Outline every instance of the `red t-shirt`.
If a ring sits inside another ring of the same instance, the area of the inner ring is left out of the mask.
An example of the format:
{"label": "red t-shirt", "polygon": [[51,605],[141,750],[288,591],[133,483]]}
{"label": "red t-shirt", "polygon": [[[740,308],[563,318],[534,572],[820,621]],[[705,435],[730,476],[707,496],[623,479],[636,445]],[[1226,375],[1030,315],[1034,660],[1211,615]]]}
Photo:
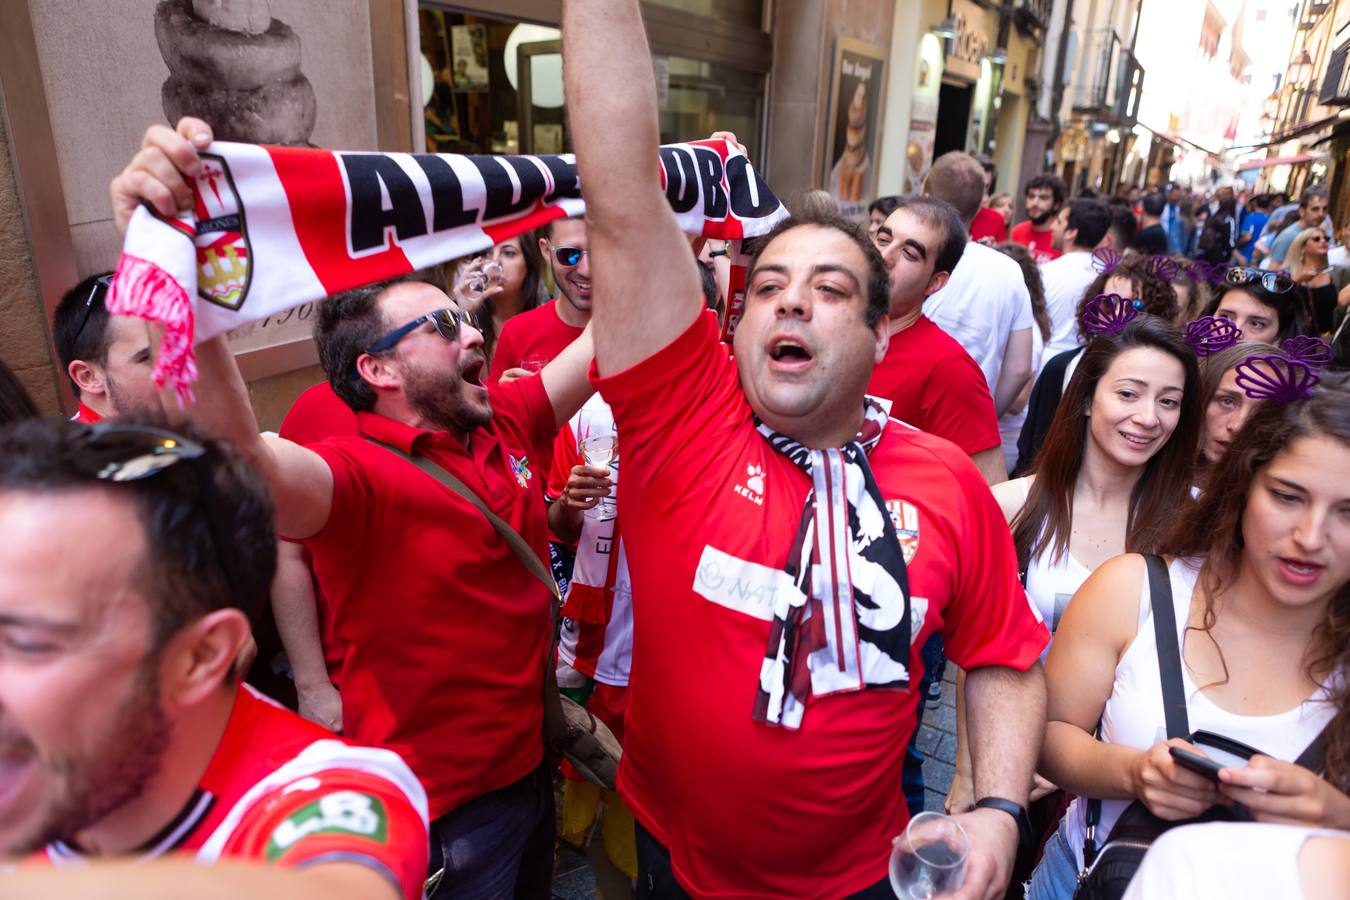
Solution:
{"label": "red t-shirt", "polygon": [[[524,777],[542,757],[542,665],[549,636],[551,594],[524,566],[477,508],[408,462],[358,436],[334,438],[309,447],[330,465],[334,480],[332,511],[321,531],[306,540],[331,618],[323,626],[344,650],[340,672],[345,734],[357,741],[393,749],[406,759],[426,786],[433,819],[471,799]],[[374,413],[357,414],[360,433],[424,456],[452,473],[529,542],[543,561],[548,559],[543,484],[548,474],[532,462],[556,432],[554,414],[540,378],[527,378],[492,388],[493,422],[472,434],[468,449],[448,433],[419,430]]]}
{"label": "red t-shirt", "polygon": [[[222,737],[191,801],[141,856],[151,858],[167,854],[187,854],[204,863],[233,858],[299,868],[328,860],[366,865],[388,879],[409,900],[420,899],[428,861],[428,823],[425,793],[408,766],[392,752],[354,745],[280,707],[242,685]],[[35,859],[60,867],[87,864],[87,858],[65,842],[48,844]]]}
{"label": "red t-shirt", "polygon": [[[903,751],[916,725],[917,688],[841,694],[810,700],[800,731],[791,731],[754,721],[752,714],[770,630],[774,591],[789,578],[783,571],[810,486],[808,478],[757,433],[732,360],[718,342],[716,318],[708,312],[666,348],[623,373],[593,380],[613,409],[623,441],[624,474],[619,490],[634,597],[634,654],[620,788],[639,822],[670,849],[675,875],[686,891],[701,897],[840,897],[885,879],[891,843],[908,819],[900,784]],[[1014,549],[1002,514],[975,466],[950,443],[892,421],[869,458],[908,562],[914,624],[909,670],[916,687],[923,665],[918,651],[933,630],[942,629],[948,656],[964,668],[998,665],[1027,669],[1049,640],[1019,585]]]}
{"label": "red t-shirt", "polygon": [[970,230],[970,239],[978,241],[988,238],[992,239],[993,243],[1003,243],[1007,238],[1007,225],[1001,214],[987,207],[980,207],[972,222]]}
{"label": "red t-shirt", "polygon": [[887,354],[874,370],[867,393],[892,401],[890,415],[922,430],[951,441],[969,455],[1002,445],[994,404],[986,380],[980,367],[958,342],[925,316],[921,316],[911,327],[891,336]]}
{"label": "red t-shirt", "polygon": [[78,404],[77,413],[72,417],[72,421],[88,424],[92,424],[102,421],[103,417],[93,409],[87,406],[81,400]]}
{"label": "red t-shirt", "polygon": [[334,391],[328,381],[323,381],[307,389],[297,397],[280,426],[279,433],[281,437],[302,445],[316,443],[331,437],[353,435],[357,433],[356,413]]}
{"label": "red t-shirt", "polygon": [[550,361],[582,334],[585,328],[568,325],[558,316],[557,305],[565,300],[555,299],[533,309],[514,316],[507,320],[499,334],[492,358],[489,381],[494,384],[499,381],[502,373],[507,369],[520,367],[523,359],[532,355],[542,356],[546,362]]}
{"label": "red t-shirt", "polygon": [[1011,236],[1012,241],[1027,248],[1038,266],[1061,256],[1063,252],[1053,247],[1053,232],[1049,229],[1038,231],[1033,229],[1031,221],[1027,220],[1012,227]]}

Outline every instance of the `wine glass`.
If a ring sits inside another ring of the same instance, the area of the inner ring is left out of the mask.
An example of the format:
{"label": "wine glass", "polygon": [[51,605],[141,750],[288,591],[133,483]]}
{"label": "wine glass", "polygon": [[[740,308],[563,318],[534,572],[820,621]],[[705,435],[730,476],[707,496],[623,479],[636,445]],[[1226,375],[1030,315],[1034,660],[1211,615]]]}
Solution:
{"label": "wine glass", "polygon": [[[617,433],[611,418],[589,415],[583,410],[579,418],[580,438],[579,445],[583,458],[588,466],[611,469],[618,456]],[[617,513],[614,502],[610,496],[605,496],[595,508],[597,518],[602,521],[615,518]]]}
{"label": "wine glass", "polygon": [[493,259],[488,259],[483,265],[481,270],[486,280],[487,285],[492,286],[501,285],[504,281],[504,269],[500,261]]}
{"label": "wine glass", "polygon": [[549,360],[544,354],[534,353],[526,355],[520,359],[519,367],[533,374],[539,373]]}
{"label": "wine glass", "polygon": [[889,877],[893,889],[900,900],[928,900],[950,895],[960,888],[963,881],[969,849],[968,839],[960,824],[948,816],[931,812],[923,812],[911,819],[904,832],[895,841],[890,860]]}

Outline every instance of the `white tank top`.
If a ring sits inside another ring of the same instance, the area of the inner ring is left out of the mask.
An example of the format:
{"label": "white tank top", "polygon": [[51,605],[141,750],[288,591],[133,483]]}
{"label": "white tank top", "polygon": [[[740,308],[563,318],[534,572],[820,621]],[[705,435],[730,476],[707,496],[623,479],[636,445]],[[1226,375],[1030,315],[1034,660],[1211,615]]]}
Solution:
{"label": "white tank top", "polygon": [[[1103,709],[1101,740],[1107,743],[1145,749],[1167,738],[1155,635],[1147,578],[1141,591],[1140,628],[1117,666],[1112,693]],[[1184,662],[1181,668],[1191,731],[1206,730],[1244,743],[1283,761],[1294,761],[1332,719],[1335,710],[1323,685],[1302,703],[1282,713],[1263,716],[1238,715],[1218,707],[1200,691]],[[1184,646],[1183,637],[1201,561],[1177,559],[1169,567],[1179,646]],[[1086,799],[1077,796],[1067,812],[1068,837],[1080,868],[1086,831]],[[1103,800],[1096,836],[1100,847],[1129,800]]]}
{"label": "white tank top", "polygon": [[[1092,571],[1072,557],[1067,548],[1059,559],[1052,561],[1053,549],[1047,546],[1038,556],[1029,559],[1026,576],[1025,592],[1053,636],[1064,610],[1072,596],[1089,576]],[[1022,479],[1023,504],[1029,494],[1029,479]],[[1051,644],[1047,644],[1041,655],[1043,664],[1048,654]]]}

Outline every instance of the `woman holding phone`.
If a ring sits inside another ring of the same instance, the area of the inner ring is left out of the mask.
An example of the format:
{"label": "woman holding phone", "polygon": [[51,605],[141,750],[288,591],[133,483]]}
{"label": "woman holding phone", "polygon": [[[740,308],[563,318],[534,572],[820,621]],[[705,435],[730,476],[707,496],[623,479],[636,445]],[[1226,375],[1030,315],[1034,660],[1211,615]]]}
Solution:
{"label": "woman holding phone", "polygon": [[[1101,802],[1095,841],[1101,845],[1125,807],[1137,798],[1157,817],[1174,822],[1194,818],[1220,802],[1240,802],[1260,821],[1350,829],[1350,562],[1350,386],[1345,376],[1328,376],[1304,398],[1312,373],[1300,364],[1265,356],[1246,363],[1250,384],[1266,396],[1220,461],[1207,490],[1179,519],[1165,546],[1189,726],[1256,748],[1262,753],[1243,767],[1227,767],[1208,778],[1177,763],[1171,748],[1204,754],[1201,747],[1178,738],[1163,740],[1165,718],[1145,558],[1131,553],[1102,564],[1077,592],[1064,617],[1048,660],[1049,714],[1040,770],[1076,797],[1030,881],[1029,900],[1072,897],[1083,859],[1089,797]],[[1323,778],[1292,764],[1320,734],[1325,742]]]}

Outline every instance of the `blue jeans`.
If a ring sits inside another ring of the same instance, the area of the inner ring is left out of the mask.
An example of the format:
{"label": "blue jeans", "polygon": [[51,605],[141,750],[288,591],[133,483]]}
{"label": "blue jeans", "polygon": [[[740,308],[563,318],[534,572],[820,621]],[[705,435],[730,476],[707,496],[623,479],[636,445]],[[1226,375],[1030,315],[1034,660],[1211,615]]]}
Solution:
{"label": "blue jeans", "polygon": [[926,641],[920,652],[924,667],[924,673],[917,687],[919,698],[915,713],[915,727],[905,751],[902,767],[902,787],[911,819],[925,809],[925,785],[922,768],[924,757],[916,744],[930,686],[935,683],[941,684],[946,664],[941,633],[935,631]]}
{"label": "blue jeans", "polygon": [[536,900],[548,900],[551,892],[555,822],[551,769],[545,760],[536,770],[514,783],[473,799],[431,823],[430,872],[434,872],[444,866],[444,875],[427,900]]}
{"label": "blue jeans", "polygon": [[1033,872],[1025,894],[1026,900],[1071,900],[1076,889],[1079,871],[1076,855],[1067,840],[1067,813],[1056,831],[1046,843],[1041,860]]}

